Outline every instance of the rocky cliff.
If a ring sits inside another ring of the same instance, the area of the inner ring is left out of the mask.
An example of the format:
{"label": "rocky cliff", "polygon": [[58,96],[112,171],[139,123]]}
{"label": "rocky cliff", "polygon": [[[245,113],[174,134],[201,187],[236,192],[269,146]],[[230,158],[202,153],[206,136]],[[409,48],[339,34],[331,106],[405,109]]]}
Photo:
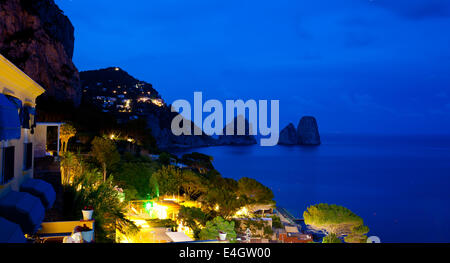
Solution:
{"label": "rocky cliff", "polygon": [[74,28],[69,20],[52,0],[0,0],[0,53],[17,66],[33,79],[46,89],[46,96],[52,96],[59,100],[69,100],[73,101],[75,105],[79,104],[81,96],[80,89],[79,73],[72,61],[74,46]]}
{"label": "rocky cliff", "polygon": [[303,145],[320,145],[321,143],[318,128],[317,122],[315,118],[310,116],[305,116],[300,120],[298,125],[297,128],[297,134],[298,144]]}
{"label": "rocky cliff", "polygon": [[291,123],[283,129],[280,133],[279,141],[278,143],[282,145],[293,145],[297,144],[298,141],[297,136],[297,132],[295,126]]}
{"label": "rocky cliff", "polygon": [[[252,131],[252,127],[249,123],[247,119],[241,115],[240,115],[236,117],[235,117],[232,123],[227,124],[225,128],[223,130],[223,135],[219,136],[219,137],[216,142],[216,145],[252,145],[257,143],[255,137],[256,136],[251,135]],[[244,123],[245,126],[243,135],[239,135],[238,132],[238,123]],[[227,135],[226,131],[228,127],[229,128],[233,130],[234,130],[234,135]],[[229,125],[234,125],[233,127]]]}
{"label": "rocky cliff", "polygon": [[278,144],[283,145],[320,145],[321,143],[320,136],[316,119],[310,116],[306,116],[300,119],[297,130],[292,123],[287,126],[281,131]]}
{"label": "rocky cliff", "polygon": [[[166,105],[159,93],[151,84],[135,78],[129,74],[123,69],[116,67],[110,67],[105,69],[93,70],[80,72],[83,93],[82,98],[83,103],[88,103],[93,105],[105,112],[111,113],[119,122],[125,122],[132,119],[141,118],[145,119],[152,132],[152,136],[156,139],[157,146],[161,148],[186,147],[197,147],[214,145],[215,141],[213,138],[204,134],[200,136],[193,136],[185,135],[175,136],[171,130],[171,123],[177,113],[171,112],[170,106]],[[192,131],[195,125],[191,122]]]}

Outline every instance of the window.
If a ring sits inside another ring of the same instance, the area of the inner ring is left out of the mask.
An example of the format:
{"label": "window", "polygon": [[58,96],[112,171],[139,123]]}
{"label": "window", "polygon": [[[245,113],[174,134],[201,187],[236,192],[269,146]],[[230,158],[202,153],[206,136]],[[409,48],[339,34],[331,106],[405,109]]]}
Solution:
{"label": "window", "polygon": [[24,170],[28,170],[31,169],[32,165],[33,151],[32,143],[25,143],[24,146]]}
{"label": "window", "polygon": [[7,147],[3,148],[3,159],[1,183],[4,184],[8,182],[12,179],[14,178],[14,162],[15,150],[14,146],[9,146],[11,147]]}

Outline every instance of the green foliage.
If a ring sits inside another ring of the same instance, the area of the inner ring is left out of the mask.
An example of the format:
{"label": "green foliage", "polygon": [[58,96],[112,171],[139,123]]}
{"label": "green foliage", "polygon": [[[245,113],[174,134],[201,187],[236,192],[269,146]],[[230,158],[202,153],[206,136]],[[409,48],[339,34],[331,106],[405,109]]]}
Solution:
{"label": "green foliage", "polygon": [[352,228],[352,232],[347,236],[344,238],[345,242],[350,243],[365,243],[367,242],[367,238],[366,234],[369,232],[369,228],[367,226],[363,225],[359,225]]}
{"label": "green foliage", "polygon": [[128,138],[128,137],[132,138],[136,141],[137,145],[141,146],[142,148],[151,152],[155,152],[157,150],[156,141],[152,134],[151,129],[147,128],[147,120],[140,118],[136,120],[131,120],[121,126],[118,130]]}
{"label": "green foliage", "polygon": [[235,242],[236,240],[236,233],[234,228],[235,224],[233,221],[227,221],[225,220],[221,217],[216,217],[212,220],[207,222],[205,227],[201,230],[199,235],[200,239],[204,240],[217,239],[219,236],[219,231],[221,231],[227,233],[227,239],[231,242]]}
{"label": "green foliage", "polygon": [[238,180],[238,192],[240,196],[245,196],[246,198],[252,202],[257,203],[264,203],[271,202],[274,197],[274,196],[271,190],[254,179],[246,177],[244,177]]}
{"label": "green foliage", "polygon": [[347,243],[367,243],[367,237],[366,235],[354,234],[350,234],[344,238],[344,241]]}
{"label": "green foliage", "polygon": [[183,170],[182,173],[182,177],[181,186],[183,191],[189,198],[194,199],[196,198],[207,191],[207,188],[202,177],[192,171],[188,170]]}
{"label": "green foliage", "polygon": [[103,169],[103,180],[106,181],[106,177],[107,169],[120,161],[120,156],[115,145],[113,141],[99,137],[95,137],[92,143],[91,155],[100,163]]}
{"label": "green foliage", "polygon": [[337,237],[339,236],[335,235],[337,234],[331,233],[330,234],[323,238],[322,243],[342,243],[342,240]]}
{"label": "green foliage", "polygon": [[68,142],[70,138],[76,135],[76,130],[71,124],[67,123],[63,124],[62,124],[60,128],[60,136],[62,147],[62,152],[66,152],[68,147]]}
{"label": "green foliage", "polygon": [[66,185],[73,181],[74,176],[76,176],[82,173],[83,171],[83,164],[82,159],[80,155],[77,155],[71,152],[65,152],[63,153],[62,153],[60,165],[61,169],[61,183],[62,185]]}
{"label": "green foliage", "polygon": [[171,155],[165,152],[163,152],[159,155],[158,160],[162,165],[163,165],[167,166],[171,164]]}
{"label": "green foliage", "polygon": [[[123,162],[118,169],[115,178],[118,183],[122,188],[127,189],[133,194],[133,190],[136,191],[134,199],[148,199],[157,196],[154,188],[151,184],[151,178],[153,173],[158,170],[158,166],[156,163],[146,162]],[[127,199],[131,200],[131,196],[130,198],[126,195]]]}
{"label": "green foliage", "polygon": [[[216,213],[221,216],[225,218],[229,218],[237,212],[244,204],[242,199],[238,199],[237,195],[233,192],[229,191],[225,191],[219,188],[210,189],[205,197],[204,201],[208,207],[211,213]],[[218,204],[219,208],[216,212],[215,209]]]}
{"label": "green foliage", "polygon": [[180,190],[181,186],[182,178],[182,174],[180,169],[178,169],[174,166],[168,165],[170,166],[164,166],[157,170],[153,175],[158,184],[159,190],[160,195],[169,194],[178,194]]}
{"label": "green foliage", "polygon": [[[344,207],[336,205],[322,204],[317,204],[319,205],[314,205],[307,208],[303,215],[306,224],[321,228],[331,228],[337,225],[345,224],[349,224],[352,226],[359,225],[363,224],[363,220],[348,209]],[[330,233],[331,232],[335,232],[331,229]]]}
{"label": "green foliage", "polygon": [[303,215],[306,224],[310,225],[317,228],[326,230],[329,233],[333,233],[338,236],[349,236],[344,241],[353,241],[362,240],[367,237],[363,236],[370,231],[368,227],[363,224],[363,219],[358,216],[348,209],[341,206],[325,204],[318,204],[307,208]]}
{"label": "green foliage", "polygon": [[179,211],[178,218],[178,219],[183,221],[183,224],[187,226],[193,230],[194,234],[195,237],[198,238],[200,233],[201,227],[205,226],[208,219],[208,215],[201,210],[200,208],[192,207],[188,207],[182,206]]}
{"label": "green foliage", "polygon": [[193,153],[184,154],[181,159],[182,163],[203,173],[204,170],[209,170],[214,169],[213,165],[212,164],[213,158],[214,157],[203,154],[196,152],[191,152]]}
{"label": "green foliage", "polygon": [[146,220],[149,225],[149,226],[154,227],[162,227],[174,229],[175,228],[178,226],[176,222],[170,219],[149,219],[147,220]]}
{"label": "green foliage", "polygon": [[79,220],[83,206],[92,205],[94,209],[93,216],[96,222],[95,232],[97,242],[113,242],[115,239],[116,228],[120,233],[132,233],[138,231],[138,229],[133,222],[127,219],[125,215],[126,211],[126,204],[119,201],[119,197],[118,193],[114,188],[112,183],[113,179],[112,176],[105,181],[102,181],[102,176],[98,171],[86,171],[80,176],[76,176],[71,184],[64,187],[65,215],[74,220]]}
{"label": "green foliage", "polygon": [[284,228],[284,227],[281,221],[280,217],[276,216],[278,215],[274,215],[270,217],[272,218],[272,224],[273,228]]}

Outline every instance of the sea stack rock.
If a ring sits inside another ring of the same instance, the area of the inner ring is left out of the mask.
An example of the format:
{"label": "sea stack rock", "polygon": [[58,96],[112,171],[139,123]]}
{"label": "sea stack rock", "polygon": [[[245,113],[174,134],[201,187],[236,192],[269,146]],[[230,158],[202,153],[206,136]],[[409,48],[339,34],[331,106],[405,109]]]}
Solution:
{"label": "sea stack rock", "polygon": [[310,116],[304,116],[300,121],[297,128],[297,136],[298,144],[303,145],[320,145],[321,143],[318,128],[317,122],[315,118]]}
{"label": "sea stack rock", "polygon": [[[231,123],[227,124],[225,128],[223,130],[223,135],[219,136],[218,140],[217,141],[217,145],[252,145],[257,143],[255,137],[256,136],[251,135],[252,127],[252,126],[248,121],[246,118],[241,115],[239,115],[233,120],[234,124],[234,135],[227,135],[226,133],[227,127],[230,127]],[[244,135],[238,135],[237,130],[237,126],[240,122],[245,124],[245,128]]]}
{"label": "sea stack rock", "polygon": [[298,143],[297,134],[295,127],[291,122],[290,124],[283,129],[282,129],[280,133],[279,141],[278,143],[282,145],[294,145]]}

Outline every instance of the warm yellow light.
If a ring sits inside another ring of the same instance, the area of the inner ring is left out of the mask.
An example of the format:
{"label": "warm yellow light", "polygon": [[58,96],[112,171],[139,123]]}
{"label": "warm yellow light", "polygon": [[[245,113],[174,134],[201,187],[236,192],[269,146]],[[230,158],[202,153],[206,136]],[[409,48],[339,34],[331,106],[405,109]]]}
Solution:
{"label": "warm yellow light", "polygon": [[215,211],[219,211],[220,208],[218,204],[217,204],[214,209]]}
{"label": "warm yellow light", "polygon": [[110,137],[111,140],[115,139],[115,135],[113,134],[111,134]]}
{"label": "warm yellow light", "polygon": [[153,99],[151,100],[153,104],[159,107],[162,107],[164,104],[162,100],[160,99]]}
{"label": "warm yellow light", "polygon": [[235,215],[237,216],[241,216],[245,215],[244,216],[248,215],[248,209],[246,207],[242,207],[241,209],[237,211]]}
{"label": "warm yellow light", "polygon": [[115,71],[119,71],[119,68],[117,67],[116,66]]}

